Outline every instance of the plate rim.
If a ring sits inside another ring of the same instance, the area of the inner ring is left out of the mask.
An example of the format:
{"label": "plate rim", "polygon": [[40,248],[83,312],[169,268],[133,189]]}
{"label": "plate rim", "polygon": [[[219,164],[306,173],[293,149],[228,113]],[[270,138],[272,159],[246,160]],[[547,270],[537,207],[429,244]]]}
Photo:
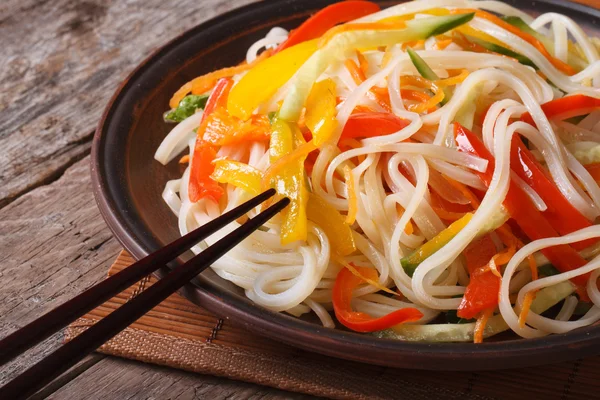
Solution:
{"label": "plate rim", "polygon": [[[303,349],[343,359],[378,365],[428,370],[489,370],[511,368],[513,363],[521,367],[574,359],[586,355],[600,353],[600,326],[585,327],[565,334],[557,334],[535,339],[519,339],[502,342],[487,342],[477,345],[470,343],[444,343],[410,342],[387,339],[378,339],[355,333],[329,329],[282,314],[271,312],[259,306],[226,301],[215,288],[203,286],[196,282],[185,286],[181,291],[184,296],[196,304],[253,332]],[[292,4],[294,0],[263,0],[237,8],[208,20],[186,31],[155,50],[136,67],[118,87],[105,108],[97,126],[92,143],[90,170],[94,195],[99,210],[109,228],[120,243],[137,260],[149,253],[126,225],[107,187],[103,173],[102,161],[105,148],[101,146],[107,134],[106,129],[118,103],[131,87],[137,78],[163,55],[200,32],[241,16],[252,10],[276,8]],[[566,9],[600,18],[600,11],[582,4],[557,0],[534,0],[538,5],[545,4]],[[313,4],[321,6],[332,1],[304,0],[301,7]],[[374,359],[366,359],[357,354],[371,351]],[[164,276],[169,270],[164,268],[155,273],[159,277]],[[515,4],[516,0],[504,1]],[[389,357],[390,353],[399,358]],[[362,352],[355,351],[358,346]]]}

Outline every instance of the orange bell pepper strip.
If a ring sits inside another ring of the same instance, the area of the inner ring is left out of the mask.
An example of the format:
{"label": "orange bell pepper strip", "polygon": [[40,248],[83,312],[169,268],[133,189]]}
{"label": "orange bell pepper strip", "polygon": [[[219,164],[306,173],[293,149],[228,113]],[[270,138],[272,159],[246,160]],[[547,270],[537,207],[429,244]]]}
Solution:
{"label": "orange bell pepper strip", "polygon": [[464,250],[463,254],[466,260],[467,268],[470,274],[470,280],[460,305],[458,309],[457,314],[460,318],[469,319],[475,318],[480,312],[497,306],[500,287],[500,280],[490,269],[484,269],[497,252],[494,243],[489,235],[486,235],[473,242]]}
{"label": "orange bell pepper strip", "polygon": [[[198,134],[192,159],[188,189],[190,201],[195,202],[199,201],[202,197],[209,197],[218,202],[224,192],[223,188],[211,178],[214,168],[213,162],[217,154],[217,150],[215,146],[204,141],[204,133],[200,128]],[[229,78],[222,78],[217,83],[212,93],[207,102],[202,118],[201,127],[210,115],[219,107],[223,107],[226,103],[227,96],[233,85],[233,80]]]}
{"label": "orange bell pepper strip", "polygon": [[350,116],[343,130],[341,138],[365,138],[381,136],[392,134],[397,132],[409,125],[408,121],[398,117],[391,113],[368,112],[370,113],[357,113]]}
{"label": "orange bell pepper strip", "polygon": [[278,52],[302,42],[318,38],[325,34],[328,30],[338,24],[348,22],[379,11],[380,7],[376,4],[368,1],[346,1],[334,4],[324,8],[312,16],[296,29],[292,30],[287,40],[278,47],[275,52]]}
{"label": "orange bell pepper strip", "polygon": [[[351,303],[353,292],[364,280],[356,276],[345,267],[338,273],[332,293],[332,301],[336,317],[340,323],[352,330],[359,332],[369,332],[380,331],[402,323],[418,321],[424,316],[417,308],[406,308],[398,310],[379,318],[375,318],[365,313],[353,311],[351,307]],[[377,271],[371,268],[355,267],[362,276],[372,280],[378,280]]]}
{"label": "orange bell pepper strip", "polygon": [[[538,210],[525,192],[515,184],[511,182],[507,194],[503,203],[507,211],[530,240],[535,240],[561,236]],[[485,185],[489,186],[493,177],[495,160],[479,138],[456,122],[454,126],[455,136],[459,150],[488,160],[488,167],[486,171],[478,174]],[[566,272],[579,268],[588,263],[571,245],[560,245],[544,249],[542,252],[559,271]],[[588,274],[571,279],[578,285],[585,285],[590,275]]]}
{"label": "orange bell pepper strip", "polygon": [[247,141],[263,141],[269,139],[271,126],[267,115],[252,115],[249,119],[245,121],[230,115],[224,107],[220,107],[215,110],[205,119],[201,126],[200,131],[204,132],[203,140],[208,143],[218,146],[223,146],[236,144]]}

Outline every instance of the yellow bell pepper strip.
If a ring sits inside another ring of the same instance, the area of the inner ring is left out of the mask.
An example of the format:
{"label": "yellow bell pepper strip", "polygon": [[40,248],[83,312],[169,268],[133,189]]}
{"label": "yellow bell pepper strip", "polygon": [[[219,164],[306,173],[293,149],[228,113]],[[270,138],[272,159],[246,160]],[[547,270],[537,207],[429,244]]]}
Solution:
{"label": "yellow bell pepper strip", "polygon": [[172,97],[169,104],[172,109],[177,108],[183,98],[185,98],[190,92],[193,94],[203,94],[213,88],[218,80],[224,78],[228,78],[248,70],[252,68],[259,63],[270,56],[271,51],[267,50],[259,55],[256,60],[249,64],[245,63],[245,62],[237,66],[233,67],[224,68],[193,79],[182,86]]}
{"label": "yellow bell pepper strip", "polygon": [[317,41],[313,40],[296,45],[285,50],[261,62],[255,66],[235,85],[228,98],[227,109],[230,115],[234,116],[243,120],[247,120],[257,107],[273,96],[280,87],[288,81],[305,62],[317,49]]}
{"label": "yellow bell pepper strip", "polygon": [[456,221],[432,239],[427,242],[409,256],[403,258],[401,261],[403,268],[408,275],[412,277],[416,269],[421,263],[443,247],[452,239],[471,221],[473,214],[471,213],[467,213],[460,219]]}
{"label": "yellow bell pepper strip", "polygon": [[[305,241],[307,237],[307,227],[306,204],[308,200],[308,191],[305,184],[304,167],[304,157],[290,163],[273,177],[268,184],[274,186],[278,193],[289,198],[291,202],[289,206],[282,211],[281,236],[281,243],[285,245],[297,241]],[[292,152],[304,140],[300,131],[295,124],[289,123],[279,118],[275,118],[272,125],[270,148],[270,160],[272,164],[285,155]]]}
{"label": "yellow bell pepper strip", "polygon": [[337,60],[343,60],[348,51],[360,48],[370,48],[390,45],[413,40],[426,39],[431,36],[438,35],[470,21],[475,14],[471,12],[467,14],[425,18],[406,22],[406,27],[402,29],[392,29],[388,27],[382,30],[364,29],[350,30],[353,24],[345,26],[346,31],[339,31],[338,27],[332,29],[337,34],[331,35],[327,34],[321,39],[322,47],[313,54],[300,68],[280,110],[280,117],[287,121],[298,121],[304,105],[313,85],[331,63]]}
{"label": "yellow bell pepper strip", "polygon": [[242,189],[252,195],[258,195],[261,191],[262,172],[247,164],[231,160],[223,159],[219,159],[214,162],[214,171],[211,176],[213,180],[220,183],[229,184]]}
{"label": "yellow bell pepper strip", "polygon": [[350,167],[347,164],[344,168],[344,176],[347,188],[348,204],[348,210],[345,222],[350,226],[353,225],[356,220],[357,215],[358,211],[358,201],[356,193],[356,188],[354,176]]}
{"label": "yellow bell pepper strip", "polygon": [[325,33],[336,25],[357,19],[367,15],[372,14],[380,10],[380,8],[377,4],[367,1],[346,1],[330,5],[322,9],[307,20],[299,27],[291,31],[289,38],[276,49],[276,53],[303,42],[321,37]]}
{"label": "yellow bell pepper strip", "polygon": [[[407,322],[412,322],[417,321],[424,316],[417,308],[405,308],[397,310],[380,318],[375,318],[365,313],[353,311],[351,307],[351,303],[353,292],[364,280],[356,276],[345,267],[338,273],[332,293],[332,301],[336,317],[340,323],[352,330],[359,332],[372,332],[379,331]],[[378,280],[377,271],[370,268],[356,267],[361,276],[371,280]]]}
{"label": "yellow bell pepper strip", "polygon": [[308,219],[316,224],[324,230],[330,241],[331,247],[333,252],[340,256],[345,256],[353,253],[356,249],[355,243],[353,237],[351,228],[345,222],[345,218],[331,205],[321,197],[313,193],[310,193],[307,205],[307,215]]}
{"label": "yellow bell pepper strip", "polygon": [[215,159],[217,154],[217,148],[212,144],[204,141],[204,133],[202,126],[205,120],[217,109],[223,106],[233,84],[233,80],[226,78],[222,78],[217,83],[205,106],[204,113],[202,117],[201,126],[198,131],[197,137],[192,160],[190,167],[190,175],[188,189],[190,201],[195,202],[199,201],[202,197],[209,197],[216,201],[218,201],[224,192],[223,188],[217,183],[210,178],[214,168],[212,163]]}
{"label": "yellow bell pepper strip", "polygon": [[319,147],[328,141],[332,136],[338,124],[336,117],[336,86],[332,79],[326,79],[315,84],[307,100],[306,106],[305,123],[312,133],[312,140],[315,146]]}
{"label": "yellow bell pepper strip", "polygon": [[213,112],[202,122],[200,130],[204,132],[203,138],[205,142],[218,146],[223,146],[236,144],[247,141],[261,141],[269,139],[271,126],[267,115],[253,115],[247,120],[242,120],[236,117],[229,115],[224,107],[220,107]]}
{"label": "yellow bell pepper strip", "polygon": [[313,151],[330,140],[337,127],[338,123],[336,117],[336,87],[334,82],[330,79],[326,79],[314,85],[313,89],[307,100],[306,111],[304,121],[306,125],[312,133],[312,139],[307,143],[302,143],[292,151],[271,164],[264,176],[264,181],[268,183],[274,175],[287,165],[299,159],[304,159]]}

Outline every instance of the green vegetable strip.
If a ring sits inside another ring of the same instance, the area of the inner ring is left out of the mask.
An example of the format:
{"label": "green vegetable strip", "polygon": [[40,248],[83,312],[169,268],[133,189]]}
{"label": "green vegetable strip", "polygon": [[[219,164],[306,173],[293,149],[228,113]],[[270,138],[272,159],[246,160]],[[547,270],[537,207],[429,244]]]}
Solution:
{"label": "green vegetable strip", "polygon": [[[516,27],[525,33],[530,34],[542,43],[546,49],[550,52],[550,54],[554,55],[554,45],[552,41],[547,37],[532,28],[524,21],[520,17],[512,16],[506,16],[501,18],[508,23]],[[576,55],[573,52],[569,51],[568,58],[568,63],[575,68],[580,70],[585,68],[587,66],[587,62]]]}
{"label": "green vegetable strip", "polygon": [[447,228],[441,232],[435,237],[430,240],[410,255],[402,259],[401,263],[406,273],[411,277],[412,277],[418,265],[442,248],[451,240],[469,223],[474,214],[468,213],[460,219],[456,221]]}
{"label": "green vegetable strip", "polygon": [[522,31],[533,36],[539,40],[548,40],[544,36],[532,28],[521,18],[517,16],[505,16],[501,18],[506,22],[516,27]]}
{"label": "green vegetable strip", "polygon": [[444,33],[468,22],[474,17],[474,13],[463,14],[425,18],[406,22],[406,28],[398,30],[371,30],[349,31],[336,35],[322,48],[318,50],[299,69],[280,110],[280,117],[286,121],[293,122],[298,120],[307,97],[313,85],[330,64],[337,59],[343,59],[345,54],[350,50],[358,48],[365,48],[391,45],[408,41],[426,39],[432,36]]}
{"label": "green vegetable strip", "polygon": [[527,57],[522,55],[502,46],[477,38],[470,36],[464,35],[468,40],[481,46],[490,51],[507,56],[511,57],[515,59],[520,63],[531,67],[536,70],[540,69]]}
{"label": "green vegetable strip", "polygon": [[165,113],[164,118],[165,122],[181,122],[195,113],[199,109],[204,109],[205,106],[208,99],[208,95],[189,95],[181,100],[177,108],[169,111]]}
{"label": "green vegetable strip", "polygon": [[[417,325],[401,324],[387,330],[373,333],[376,337],[408,341],[447,342],[468,342],[473,341],[475,327],[476,323],[465,323],[463,324],[441,324]],[[533,312],[540,314],[552,307],[571,294],[575,291],[575,286],[571,283],[567,281],[542,289],[538,292],[531,308]],[[486,338],[510,329],[501,315],[495,315],[489,319],[484,332],[484,337]]]}
{"label": "green vegetable strip", "polygon": [[[408,47],[407,52],[416,69],[422,77],[431,81],[437,81],[440,79],[430,67],[412,48]],[[445,87],[443,90],[444,94],[444,98],[440,103],[443,107],[450,99],[452,93],[449,88]]]}

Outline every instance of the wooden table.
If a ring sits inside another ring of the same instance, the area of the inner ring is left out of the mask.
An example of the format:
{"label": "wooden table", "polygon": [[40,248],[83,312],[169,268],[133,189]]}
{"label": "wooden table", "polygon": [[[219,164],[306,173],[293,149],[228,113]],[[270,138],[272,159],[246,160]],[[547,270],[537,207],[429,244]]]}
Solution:
{"label": "wooden table", "polygon": [[[96,124],[110,97],[121,81],[154,49],[194,26],[216,15],[251,2],[247,0],[189,0],[167,1],[93,0],[89,1],[1,0],[0,6],[0,193],[0,338],[103,279],[110,265],[121,249],[99,214],[91,190],[89,167],[90,146]],[[121,399],[264,398],[305,398],[260,386],[151,366],[96,354],[87,359],[48,392],[55,399]],[[57,347],[62,342],[62,334],[57,334],[16,361],[0,369],[0,385]]]}
{"label": "wooden table", "polygon": [[[177,35],[209,18],[250,2],[252,0],[181,0],[175,1],[135,0],[2,0],[0,6],[0,194],[0,338],[101,280],[121,248],[102,220],[92,196],[88,166],[91,141],[100,114],[120,81],[154,49]],[[93,354],[44,393],[53,398],[134,399],[249,398],[305,398],[300,396],[254,385],[187,373]],[[16,361],[0,369],[0,385],[61,344],[62,334],[57,334]],[[584,0],[597,5],[598,0]]]}

